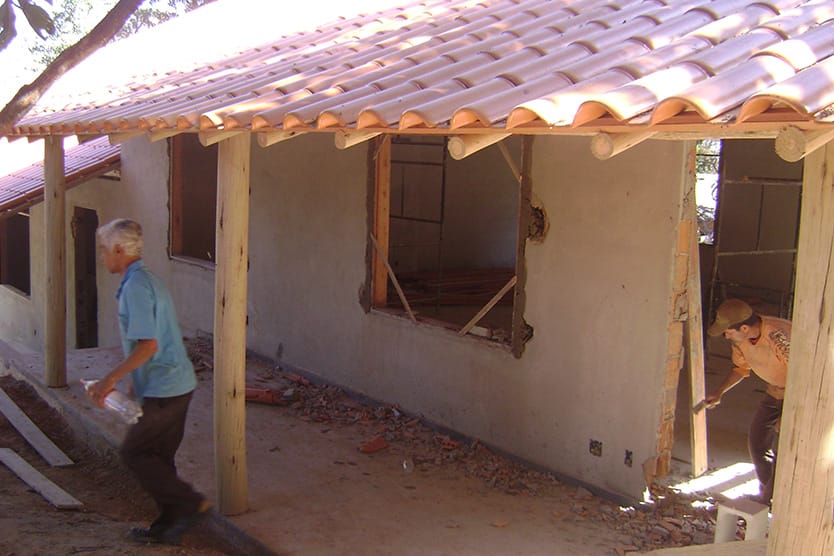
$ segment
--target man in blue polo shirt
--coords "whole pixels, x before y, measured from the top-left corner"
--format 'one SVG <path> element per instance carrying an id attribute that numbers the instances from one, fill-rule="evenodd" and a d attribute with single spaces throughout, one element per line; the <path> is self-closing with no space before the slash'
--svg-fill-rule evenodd
<path id="1" fill-rule="evenodd" d="M 117 293 L 119 326 L 125 359 L 91 388 L 90 393 L 96 403 L 103 405 L 104 399 L 120 379 L 129 374 L 134 395 L 142 406 L 143 414 L 139 421 L 128 429 L 120 451 L 124 463 L 136 476 L 140 484 L 154 499 L 160 514 L 148 528 L 131 528 L 129 539 L 143 543 L 178 544 L 183 533 L 207 513 L 209 505 L 203 496 L 178 477 L 175 465 L 175 455 L 183 437 L 187 411 L 197 381 L 184 345 L 170 294 L 160 279 L 146 269 L 141 257 L 143 244 L 142 228 L 137 222 L 126 219 L 117 219 L 99 228 L 97 234 L 101 255 L 109 272 L 123 276 Z"/>

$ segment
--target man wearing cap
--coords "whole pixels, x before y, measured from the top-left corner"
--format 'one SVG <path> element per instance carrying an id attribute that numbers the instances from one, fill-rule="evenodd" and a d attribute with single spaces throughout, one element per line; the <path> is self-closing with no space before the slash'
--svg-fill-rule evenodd
<path id="1" fill-rule="evenodd" d="M 760 485 L 759 501 L 770 504 L 773 493 L 776 459 L 776 442 L 782 410 L 790 349 L 791 322 L 781 318 L 757 315 L 746 302 L 736 299 L 727 299 L 719 306 L 715 320 L 707 331 L 710 336 L 722 335 L 732 343 L 732 357 L 733 367 L 721 385 L 713 392 L 705 397 L 706 407 L 713 407 L 720 403 L 722 395 L 748 376 L 751 370 L 767 383 L 767 390 L 755 414 L 749 430 L 748 448 Z"/>

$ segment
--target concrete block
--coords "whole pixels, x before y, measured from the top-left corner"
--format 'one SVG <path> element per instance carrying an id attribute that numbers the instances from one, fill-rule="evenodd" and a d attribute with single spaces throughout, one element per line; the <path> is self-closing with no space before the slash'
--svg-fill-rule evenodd
<path id="1" fill-rule="evenodd" d="M 769 507 L 748 499 L 737 499 L 719 502 L 715 533 L 714 543 L 734 541 L 736 537 L 736 524 L 739 517 L 745 520 L 746 524 L 745 540 L 764 539 L 767 532 Z"/>

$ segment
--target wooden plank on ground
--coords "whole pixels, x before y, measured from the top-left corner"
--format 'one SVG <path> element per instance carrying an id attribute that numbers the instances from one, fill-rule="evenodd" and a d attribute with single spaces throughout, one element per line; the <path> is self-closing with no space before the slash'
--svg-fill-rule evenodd
<path id="1" fill-rule="evenodd" d="M 44 459 L 51 466 L 61 466 L 72 465 L 74 462 L 55 445 L 28 417 L 0 387 L 0 410 L 15 428 Z"/>
<path id="2" fill-rule="evenodd" d="M 22 480 L 33 489 L 39 493 L 57 509 L 77 509 L 83 506 L 81 502 L 44 476 L 10 448 L 0 448 L 0 460 Z"/>

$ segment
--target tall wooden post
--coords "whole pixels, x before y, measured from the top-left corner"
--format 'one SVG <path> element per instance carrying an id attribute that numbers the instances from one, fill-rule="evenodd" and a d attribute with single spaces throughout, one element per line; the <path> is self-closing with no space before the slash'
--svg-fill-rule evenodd
<path id="1" fill-rule="evenodd" d="M 373 235 L 379 246 L 379 251 L 373 250 L 373 259 L 371 285 L 372 292 L 371 299 L 371 307 L 382 307 L 386 305 L 387 295 L 388 273 L 383 257 L 380 252 L 386 256 L 389 252 L 390 193 L 391 137 L 387 135 L 377 141 L 375 168 L 375 183 Z"/>
<path id="2" fill-rule="evenodd" d="M 217 193 L 215 301 L 214 324 L 214 412 L 215 462 L 218 509 L 226 515 L 240 514 L 248 509 L 247 461 L 245 439 L 245 391 L 246 325 L 249 207 L 250 136 L 247 132 L 219 143 Z"/>
<path id="3" fill-rule="evenodd" d="M 834 352 L 831 348 L 834 337 L 834 141 L 805 157 L 791 349 L 780 437 L 773 511 L 774 518 L 768 544 L 768 555 L 834 554 Z"/>
<path id="4" fill-rule="evenodd" d="M 46 246 L 46 300 L 45 337 L 45 385 L 49 387 L 66 387 L 66 275 L 65 218 L 66 211 L 63 137 L 48 136 L 44 140 L 45 147 L 44 164 L 44 186 Z"/>
<path id="5" fill-rule="evenodd" d="M 691 470 L 693 477 L 699 477 L 708 470 L 708 454 L 706 409 L 701 407 L 699 411 L 693 410 L 705 397 L 705 372 L 701 285 L 695 170 L 695 149 L 693 145 L 688 154 L 688 166 L 690 170 L 687 175 L 686 194 L 686 216 L 689 220 L 689 247 L 687 289 L 688 308 L 685 334 L 690 375 L 690 424 Z"/>
<path id="6" fill-rule="evenodd" d="M 692 233 L 692 245 L 690 253 L 690 275 L 688 281 L 688 315 L 685 334 L 690 375 L 690 436 L 691 472 L 693 477 L 698 477 L 704 474 L 708 469 L 707 417 L 705 408 L 701 406 L 697 412 L 694 408 L 705 399 L 705 368 L 700 279 L 698 229 L 696 219 Z"/>

